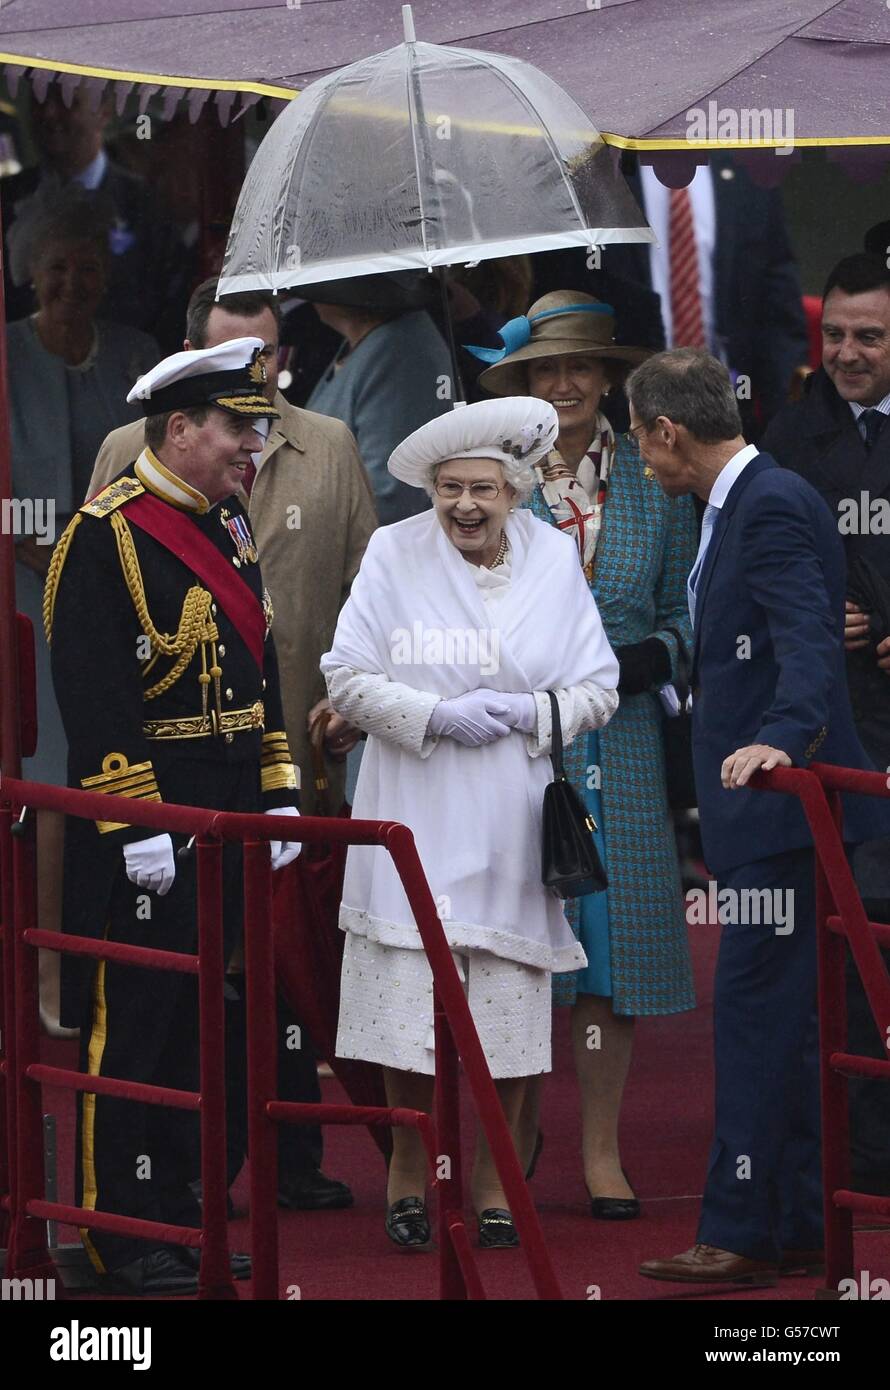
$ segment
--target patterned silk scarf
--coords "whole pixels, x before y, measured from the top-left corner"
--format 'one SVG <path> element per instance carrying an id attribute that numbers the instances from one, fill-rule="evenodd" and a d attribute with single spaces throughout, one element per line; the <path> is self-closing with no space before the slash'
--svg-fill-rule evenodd
<path id="1" fill-rule="evenodd" d="M 614 430 L 604 415 L 598 411 L 592 441 L 578 468 L 576 476 L 548 481 L 540 464 L 537 469 L 542 494 L 558 528 L 568 533 L 575 540 L 586 578 L 591 582 L 615 447 Z M 557 449 L 548 454 L 547 465 L 563 464 Z"/>

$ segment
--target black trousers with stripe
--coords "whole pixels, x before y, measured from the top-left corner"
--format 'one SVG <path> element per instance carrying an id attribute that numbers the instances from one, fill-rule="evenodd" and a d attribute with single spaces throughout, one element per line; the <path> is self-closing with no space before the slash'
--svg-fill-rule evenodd
<path id="1" fill-rule="evenodd" d="M 200 1176 L 200 1129 L 197 1113 L 82 1093 L 78 1099 L 76 1201 L 89 1207 L 171 1224 L 200 1225 L 200 1210 L 189 1185 Z M 93 970 L 92 987 L 81 997 L 81 1070 L 185 1090 L 199 1089 L 198 997 L 196 976 L 101 962 Z M 197 947 L 196 857 L 177 859 L 176 881 L 165 898 L 143 891 L 128 881 L 121 851 L 106 917 L 108 940 L 173 951 L 194 952 Z M 259 773 L 254 762 L 234 762 L 221 767 L 179 758 L 157 771 L 164 800 L 242 811 L 260 810 Z M 246 1150 L 243 1007 L 226 1007 L 227 1094 L 228 1176 L 234 1178 Z M 227 960 L 241 936 L 243 907 L 241 850 L 237 845 L 225 845 L 223 856 L 223 917 Z M 319 1128 L 286 1126 L 282 1135 L 281 1173 L 295 1176 L 319 1165 L 322 1154 Z M 278 1048 L 283 1064 L 279 1092 L 288 1099 L 313 1101 L 320 1097 L 311 1048 L 295 1054 Z M 146 1243 L 93 1230 L 83 1240 L 98 1271 L 110 1271 L 145 1253 Z M 88 866 L 80 862 L 78 876 L 81 891 L 90 892 Z M 282 1038 L 293 1019 L 279 1009 Z M 174 836 L 175 850 L 184 841 Z"/>

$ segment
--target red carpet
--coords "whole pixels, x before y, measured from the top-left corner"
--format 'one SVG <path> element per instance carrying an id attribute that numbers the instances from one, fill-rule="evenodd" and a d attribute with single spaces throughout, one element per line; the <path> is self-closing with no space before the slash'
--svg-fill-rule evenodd
<path id="1" fill-rule="evenodd" d="M 565 1298 L 579 1301 L 598 1296 L 605 1300 L 811 1300 L 820 1281 L 817 1277 L 783 1279 L 776 1289 L 730 1292 L 651 1282 L 636 1274 L 640 1260 L 675 1253 L 693 1244 L 710 1138 L 712 1094 L 711 1039 L 711 980 L 719 929 L 691 928 L 699 1004 L 696 1012 L 640 1022 L 622 1121 L 622 1153 L 630 1179 L 644 1206 L 641 1220 L 612 1224 L 590 1220 L 580 1164 L 580 1126 L 565 1010 L 556 1014 L 553 1075 L 548 1079 L 541 1121 L 546 1140 L 532 1188 Z M 281 1296 L 317 1300 L 435 1299 L 438 1293 L 436 1256 L 400 1254 L 383 1232 L 385 1177 L 382 1159 L 364 1129 L 328 1127 L 324 1171 L 351 1184 L 357 1203 L 352 1210 L 324 1213 L 281 1213 Z M 520 1251 L 491 1251 L 479 1253 L 479 1268 L 490 1299 L 533 1298 L 532 1286 Z M 59 1115 L 60 1201 L 73 1200 L 70 1172 L 73 1141 L 73 1108 L 70 1097 L 49 1092 L 46 1107 Z M 890 1278 L 890 1222 L 883 1229 L 856 1234 L 856 1263 L 876 1277 Z M 232 1249 L 249 1249 L 246 1176 L 243 1172 L 233 1192 L 238 1217 L 230 1227 Z M 45 1041 L 45 1060 L 71 1059 L 72 1045 Z M 469 1107 L 464 1104 L 464 1152 L 470 1153 L 474 1125 Z M 343 1099 L 336 1081 L 324 1082 L 325 1100 Z M 75 1241 L 75 1232 L 62 1227 L 61 1241 Z M 237 1285 L 243 1298 L 250 1285 Z"/>

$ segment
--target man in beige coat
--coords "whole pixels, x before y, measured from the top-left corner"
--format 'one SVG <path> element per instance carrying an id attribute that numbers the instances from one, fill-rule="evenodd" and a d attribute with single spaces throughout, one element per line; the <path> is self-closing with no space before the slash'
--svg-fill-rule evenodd
<path id="1" fill-rule="evenodd" d="M 308 732 L 311 719 L 328 704 L 324 680 L 319 671 L 320 658 L 331 646 L 337 619 L 377 521 L 372 491 L 352 434 L 341 421 L 291 406 L 277 389 L 279 325 L 277 301 L 270 293 L 248 292 L 216 301 L 216 279 L 206 281 L 192 294 L 187 315 L 185 349 L 211 347 L 248 335 L 262 339 L 267 381 L 265 393 L 280 414 L 256 463 L 254 477 L 245 479 L 246 503 L 274 610 L 274 628 L 287 735 L 299 778 L 301 812 L 312 815 L 317 809 Z M 350 1206 L 353 1198 L 347 1186 L 321 1173 L 322 1138 L 319 1126 L 283 1126 L 280 1141 L 279 1205 L 302 1210 Z M 284 1042 L 292 1016 L 279 1004 L 279 1093 L 282 1098 L 309 1102 L 321 1100 L 311 1048 L 290 1052 Z M 87 494 L 92 496 L 138 458 L 145 446 L 143 421 L 112 430 L 101 446 Z M 325 764 L 332 810 L 337 813 L 345 797 L 345 757 L 358 740 L 359 732 L 333 713 L 325 736 Z M 246 1147 L 246 1131 L 227 1134 L 230 1184 L 240 1169 Z M 236 1070 L 243 1065 L 243 1052 L 236 1047 L 227 1059 L 227 1084 L 238 1086 Z M 231 985 L 226 1010 L 244 1010 L 238 989 Z"/>
<path id="2" fill-rule="evenodd" d="M 186 349 L 212 347 L 238 336 L 262 337 L 267 378 L 266 394 L 280 414 L 260 458 L 247 505 L 274 611 L 275 634 L 289 745 L 299 772 L 302 813 L 316 814 L 315 789 L 309 750 L 308 723 L 322 705 L 328 707 L 325 684 L 318 669 L 321 656 L 331 647 L 337 619 L 377 521 L 372 491 L 350 430 L 338 420 L 291 406 L 278 391 L 278 315 L 275 297 L 262 292 L 234 295 L 216 303 L 216 280 L 208 280 L 194 292 L 188 308 Z M 87 491 L 91 497 L 137 458 L 144 447 L 144 421 L 114 429 L 103 441 Z M 332 810 L 337 813 L 345 795 L 345 757 L 359 737 L 338 715 L 333 715 L 327 731 L 325 758 Z"/>

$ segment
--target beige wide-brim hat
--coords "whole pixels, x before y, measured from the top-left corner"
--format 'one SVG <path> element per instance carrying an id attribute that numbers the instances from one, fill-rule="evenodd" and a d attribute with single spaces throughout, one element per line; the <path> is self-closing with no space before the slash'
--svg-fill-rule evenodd
<path id="1" fill-rule="evenodd" d="M 426 488 L 431 486 L 435 467 L 445 460 L 468 458 L 491 458 L 506 467 L 518 463 L 533 466 L 546 456 L 555 445 L 559 428 L 557 412 L 550 403 L 526 395 L 459 406 L 421 426 L 405 439 L 390 456 L 387 467 L 392 475 L 409 485 Z"/>
<path id="2" fill-rule="evenodd" d="M 614 342 L 614 312 L 612 307 L 581 291 L 555 291 L 543 296 L 533 303 L 526 316 L 509 321 L 500 331 L 506 346 L 504 356 L 481 373 L 478 384 L 496 395 L 515 396 L 528 391 L 526 363 L 537 358 L 586 355 L 628 365 L 637 365 L 652 355 L 652 350 L 640 347 L 619 345 Z M 474 354 L 489 361 L 494 354 L 489 350 L 476 349 Z"/>

